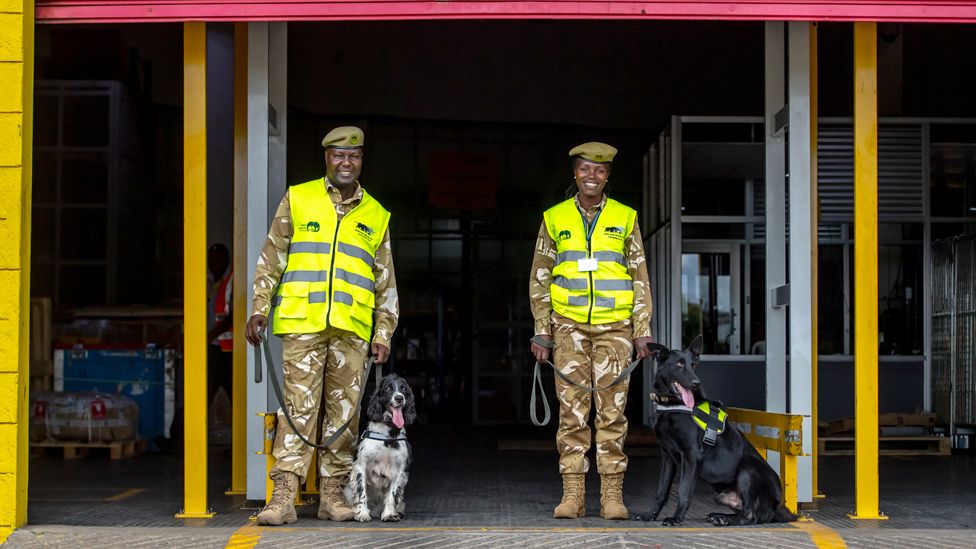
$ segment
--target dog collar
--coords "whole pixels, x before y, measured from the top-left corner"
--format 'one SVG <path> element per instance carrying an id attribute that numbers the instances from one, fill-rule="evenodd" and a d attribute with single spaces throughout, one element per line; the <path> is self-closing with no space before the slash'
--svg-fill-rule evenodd
<path id="1" fill-rule="evenodd" d="M 690 413 L 694 413 L 693 409 L 687 406 L 681 405 L 662 405 L 658 404 L 654 407 L 656 411 L 667 412 L 675 412 Z"/>
<path id="2" fill-rule="evenodd" d="M 365 430 L 360 439 L 360 440 L 367 439 L 375 440 L 385 442 L 407 441 L 407 435 L 401 434 L 394 438 L 384 436 L 379 433 L 375 433 L 369 430 Z"/>

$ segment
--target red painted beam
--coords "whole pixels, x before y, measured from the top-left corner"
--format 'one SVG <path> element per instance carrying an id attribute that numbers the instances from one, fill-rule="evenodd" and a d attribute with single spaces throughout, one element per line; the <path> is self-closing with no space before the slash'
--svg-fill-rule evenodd
<path id="1" fill-rule="evenodd" d="M 844 0 L 824 1 L 754 0 L 742 2 L 719 0 L 700 2 L 691 0 L 651 1 L 507 1 L 313 0 L 300 1 L 248 0 L 111 0 L 99 2 L 88 0 L 36 0 L 36 20 L 49 23 L 170 22 L 193 20 L 221 21 L 386 20 L 438 19 L 627 19 L 872 21 L 927 22 L 976 22 L 976 1 L 964 0 L 917 1 L 897 0 Z"/>

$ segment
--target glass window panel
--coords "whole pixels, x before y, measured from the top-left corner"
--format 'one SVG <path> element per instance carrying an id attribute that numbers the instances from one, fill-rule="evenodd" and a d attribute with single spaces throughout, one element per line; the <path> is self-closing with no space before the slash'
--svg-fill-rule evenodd
<path id="1" fill-rule="evenodd" d="M 704 352 L 710 354 L 730 354 L 733 334 L 731 267 L 730 253 L 697 253 L 682 253 L 681 295 L 682 317 L 682 347 L 687 347 L 695 337 L 700 334 L 704 336 Z"/>
<path id="2" fill-rule="evenodd" d="M 432 242 L 432 265 L 434 270 L 452 272 L 456 272 L 461 271 L 461 260 L 462 244 L 460 239 L 442 240 L 439 239 Z"/>
<path id="3" fill-rule="evenodd" d="M 851 308 L 844 291 L 844 247 L 840 245 L 828 245 L 820 244 L 818 248 L 818 353 L 822 355 L 844 354 L 846 336 L 843 316 L 851 314 Z"/>
<path id="4" fill-rule="evenodd" d="M 31 286 L 30 291 L 32 297 L 53 297 L 54 291 L 54 277 L 55 267 L 50 263 L 35 261 L 32 260 L 31 271 Z"/>
<path id="5" fill-rule="evenodd" d="M 97 208 L 71 208 L 62 210 L 60 244 L 61 258 L 69 260 L 106 260 L 107 240 L 107 215 L 106 210 Z"/>
<path id="6" fill-rule="evenodd" d="M 41 151 L 35 150 L 34 155 L 32 175 L 32 180 L 33 200 L 35 204 L 45 203 L 52 204 L 56 202 L 57 198 L 57 153 L 49 151 Z"/>
<path id="7" fill-rule="evenodd" d="M 105 291 L 106 268 L 102 265 L 70 265 L 61 267 L 60 290 L 60 302 L 62 306 L 74 306 L 101 305 L 105 303 L 106 295 Z"/>
<path id="8" fill-rule="evenodd" d="M 56 146 L 58 138 L 58 97 L 49 95 L 35 95 L 33 127 L 35 146 L 41 147 L 52 146 Z"/>
<path id="9" fill-rule="evenodd" d="M 62 146 L 107 146 L 109 142 L 109 97 L 105 95 L 64 96 L 63 131 Z"/>
<path id="10" fill-rule="evenodd" d="M 684 239 L 701 240 L 706 239 L 710 240 L 741 239 L 745 238 L 745 224 L 739 223 L 684 223 L 682 226 L 682 235 Z"/>
<path id="11" fill-rule="evenodd" d="M 917 355 L 923 352 L 922 330 L 923 326 L 922 272 L 922 245 L 880 245 L 879 250 L 879 285 L 878 289 L 879 305 L 879 354 L 902 355 Z"/>
<path id="12" fill-rule="evenodd" d="M 749 340 L 743 349 L 743 353 L 764 355 L 766 351 L 765 330 L 766 323 L 765 314 L 765 297 L 766 293 L 765 280 L 766 263 L 765 258 L 765 247 L 761 245 L 751 245 L 750 270 L 751 276 L 744 282 L 750 286 L 751 301 L 747 306 L 750 308 L 750 324 Z"/>
<path id="13" fill-rule="evenodd" d="M 31 224 L 32 224 L 31 235 L 31 258 L 32 262 L 51 262 L 55 260 L 55 243 L 56 225 L 55 212 L 54 208 L 49 207 L 35 206 L 32 211 Z"/>
<path id="14" fill-rule="evenodd" d="M 106 203 L 108 198 L 108 173 L 107 154 L 100 152 L 90 153 L 62 153 L 62 182 L 61 195 L 62 203 Z"/>
<path id="15" fill-rule="evenodd" d="M 423 272 L 429 270 L 429 245 L 428 240 L 406 239 L 399 239 L 395 248 L 396 252 L 395 263 L 396 271 L 405 273 L 416 272 Z"/>

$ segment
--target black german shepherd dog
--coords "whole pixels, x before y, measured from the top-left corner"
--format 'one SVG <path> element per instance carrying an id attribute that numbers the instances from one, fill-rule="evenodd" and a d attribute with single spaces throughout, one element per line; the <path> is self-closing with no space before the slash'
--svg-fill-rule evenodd
<path id="1" fill-rule="evenodd" d="M 662 521 L 665 526 L 681 526 L 689 507 L 698 477 L 710 484 L 716 491 L 715 502 L 733 508 L 735 513 L 711 513 L 706 518 L 715 526 L 755 524 L 769 522 L 791 522 L 799 518 L 784 507 L 780 478 L 730 421 L 712 446 L 703 441 L 704 431 L 694 422 L 692 414 L 684 410 L 658 410 L 653 419 L 653 427 L 662 451 L 662 465 L 656 494 L 648 516 L 634 516 L 635 520 L 656 520 L 668 500 L 674 476 L 678 472 L 677 503 L 674 515 Z M 658 363 L 652 398 L 666 408 L 670 406 L 693 408 L 705 399 L 696 370 L 702 350 L 703 336 L 699 335 L 687 350 L 672 350 L 655 343 L 649 345 Z"/>

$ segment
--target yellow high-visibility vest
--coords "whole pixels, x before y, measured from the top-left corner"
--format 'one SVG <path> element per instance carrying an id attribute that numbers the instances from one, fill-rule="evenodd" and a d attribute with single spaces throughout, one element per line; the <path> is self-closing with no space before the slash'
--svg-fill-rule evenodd
<path id="1" fill-rule="evenodd" d="M 636 211 L 608 197 L 605 206 L 589 224 L 573 199 L 569 199 L 547 210 L 544 215 L 547 231 L 556 244 L 557 255 L 553 271 L 554 279 L 550 287 L 550 296 L 554 311 L 576 322 L 595 324 L 605 324 L 631 318 L 633 309 L 633 281 L 627 267 L 626 237 L 632 232 L 636 219 Z M 597 262 L 595 271 L 589 270 L 593 258 Z"/>
<path id="2" fill-rule="evenodd" d="M 324 177 L 290 187 L 289 191 L 293 234 L 290 244 L 287 265 L 279 283 L 274 303 L 273 326 L 275 334 L 317 333 L 330 326 L 352 332 L 368 342 L 371 336 L 375 298 L 375 280 L 373 269 L 376 253 L 388 228 L 390 214 L 364 190 L 362 200 L 339 221 L 335 206 L 327 192 Z"/>

